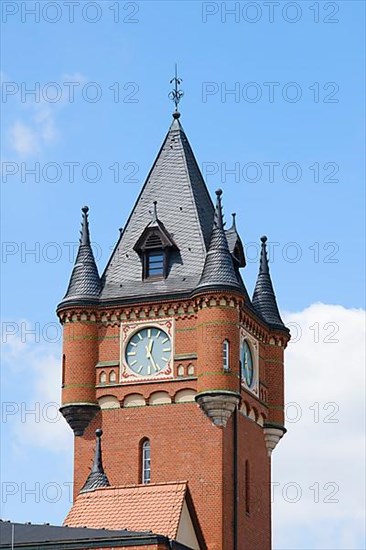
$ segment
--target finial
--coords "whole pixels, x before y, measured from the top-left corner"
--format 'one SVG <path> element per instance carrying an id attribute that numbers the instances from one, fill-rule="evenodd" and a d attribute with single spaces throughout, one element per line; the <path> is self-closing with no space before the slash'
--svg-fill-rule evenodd
<path id="1" fill-rule="evenodd" d="M 267 236 L 262 236 L 260 240 L 261 240 L 262 244 L 261 246 L 260 267 L 260 273 L 269 273 L 269 268 L 266 248 Z"/>
<path id="2" fill-rule="evenodd" d="M 89 227 L 88 220 L 88 216 L 89 208 L 88 206 L 84 206 L 81 210 L 82 210 L 82 219 L 81 228 L 80 235 L 81 233 L 80 240 L 80 244 L 85 245 L 90 245 Z"/>
<path id="3" fill-rule="evenodd" d="M 169 81 L 171 85 L 174 81 L 174 90 L 171 91 L 168 96 L 174 103 L 175 105 L 175 113 L 174 111 L 173 116 L 176 120 L 180 117 L 180 113 L 178 111 L 178 105 L 180 101 L 184 94 L 183 90 L 178 89 L 182 82 L 182 78 L 178 77 L 177 68 L 177 64 L 175 64 L 175 76 Z"/>
<path id="4" fill-rule="evenodd" d="M 236 215 L 237 215 L 236 213 L 232 213 L 232 228 L 236 230 Z"/>
<path id="5" fill-rule="evenodd" d="M 221 190 L 220 188 L 216 190 L 217 202 L 216 201 L 215 219 L 216 225 L 219 229 L 223 229 L 224 225 L 223 220 L 223 216 L 221 199 L 222 193 L 223 195 L 222 188 Z"/>
<path id="6" fill-rule="evenodd" d="M 95 433 L 96 437 L 96 446 L 94 460 L 92 470 L 92 472 L 103 473 L 104 473 L 102 462 L 101 438 L 101 437 L 103 433 L 102 429 L 97 429 Z"/>

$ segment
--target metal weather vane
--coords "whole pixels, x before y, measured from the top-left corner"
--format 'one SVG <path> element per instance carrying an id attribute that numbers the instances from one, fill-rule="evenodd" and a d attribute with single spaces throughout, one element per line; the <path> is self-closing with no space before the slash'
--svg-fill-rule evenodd
<path id="1" fill-rule="evenodd" d="M 175 77 L 170 80 L 170 84 L 174 83 L 174 88 L 175 89 L 170 92 L 168 97 L 175 103 L 175 111 L 178 112 L 178 105 L 180 101 L 184 94 L 184 92 L 178 88 L 182 84 L 182 79 L 177 76 L 177 64 L 175 64 Z"/>

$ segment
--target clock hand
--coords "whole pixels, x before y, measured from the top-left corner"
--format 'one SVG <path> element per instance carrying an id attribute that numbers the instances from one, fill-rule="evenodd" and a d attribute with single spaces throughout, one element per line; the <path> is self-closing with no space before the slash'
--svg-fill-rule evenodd
<path id="1" fill-rule="evenodd" d="M 147 359 L 150 359 L 151 362 L 155 371 L 158 371 L 159 369 L 155 363 L 155 362 L 151 353 L 148 347 L 149 346 L 145 346 L 145 347 L 147 354 Z"/>
<path id="2" fill-rule="evenodd" d="M 149 352 L 151 356 L 154 341 L 151 339 L 149 343 Z"/>

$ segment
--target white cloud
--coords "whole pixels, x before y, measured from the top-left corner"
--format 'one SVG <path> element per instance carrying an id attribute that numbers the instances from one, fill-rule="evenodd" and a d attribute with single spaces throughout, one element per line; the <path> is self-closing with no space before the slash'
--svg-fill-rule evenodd
<path id="1" fill-rule="evenodd" d="M 10 424 L 12 437 L 10 442 L 14 451 L 25 451 L 30 446 L 41 448 L 46 452 L 58 452 L 63 451 L 67 454 L 72 442 L 72 433 L 66 422 L 57 411 L 60 403 L 61 374 L 60 361 L 61 353 L 60 346 L 53 343 L 41 342 L 35 343 L 33 334 L 24 339 L 24 332 L 21 328 L 16 335 L 6 337 L 7 342 L 2 345 L 3 375 L 5 371 L 11 374 L 12 384 L 24 390 L 24 383 L 26 388 L 26 397 L 15 400 L 5 398 L 7 403 L 14 403 L 3 409 L 3 422 Z M 23 320 L 15 325 L 19 327 L 31 327 L 32 323 Z M 11 412 L 15 408 L 17 414 L 6 414 L 6 410 Z M 44 336 L 40 330 L 40 340 Z M 12 396 L 16 392 L 12 391 Z"/>
<path id="2" fill-rule="evenodd" d="M 79 73 L 72 74 L 63 74 L 58 84 L 61 91 L 60 99 L 56 102 L 50 102 L 42 96 L 43 84 L 40 85 L 39 97 L 28 95 L 26 101 L 20 102 L 22 97 L 21 92 L 13 98 L 19 99 L 21 110 L 21 115 L 18 111 L 17 119 L 9 124 L 8 128 L 8 144 L 11 152 L 23 157 L 31 156 L 41 152 L 45 148 L 49 146 L 57 140 L 60 134 L 56 122 L 57 111 L 62 108 L 70 101 L 69 96 L 69 88 L 62 83 L 67 82 L 71 82 L 78 83 L 81 87 L 86 81 L 86 77 Z"/>
<path id="3" fill-rule="evenodd" d="M 10 141 L 11 147 L 17 154 L 22 155 L 27 155 L 35 153 L 39 151 L 39 137 L 36 131 L 29 126 L 17 120 L 10 128 Z"/>
<path id="4" fill-rule="evenodd" d="M 364 310 L 348 309 L 338 305 L 328 305 L 319 303 L 311 306 L 301 312 L 287 314 L 285 320 L 290 326 L 295 341 L 288 346 L 285 357 L 286 374 L 287 434 L 273 453 L 273 482 L 279 484 L 273 487 L 274 548 L 278 550 L 312 549 L 337 550 L 363 549 L 364 477 L 363 463 L 364 443 L 364 408 L 365 362 L 364 336 L 365 332 L 365 314 Z"/>

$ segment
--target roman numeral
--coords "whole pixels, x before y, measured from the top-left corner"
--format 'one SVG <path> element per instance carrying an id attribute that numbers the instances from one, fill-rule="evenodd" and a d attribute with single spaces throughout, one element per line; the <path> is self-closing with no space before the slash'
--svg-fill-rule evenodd
<path id="1" fill-rule="evenodd" d="M 156 336 L 156 338 L 160 338 L 159 337 L 161 333 L 160 329 L 159 331 L 158 329 Z"/>
<path id="2" fill-rule="evenodd" d="M 143 339 L 140 333 L 138 333 L 138 336 L 141 341 Z"/>
<path id="3" fill-rule="evenodd" d="M 164 350 L 163 348 L 163 352 L 169 352 L 172 350 L 169 348 L 165 348 Z"/>
<path id="4" fill-rule="evenodd" d="M 130 356 L 135 356 L 136 354 L 136 352 L 128 352 L 127 355 Z"/>
<path id="5" fill-rule="evenodd" d="M 170 360 L 168 359 L 163 357 L 162 359 L 163 361 L 167 362 Z"/>
<path id="6" fill-rule="evenodd" d="M 136 347 L 138 345 L 132 341 L 130 342 L 132 346 Z"/>
<path id="7" fill-rule="evenodd" d="M 148 329 L 148 337 L 151 338 L 151 329 Z"/>
<path id="8" fill-rule="evenodd" d="M 162 342 L 163 344 L 167 342 L 169 339 L 170 338 L 166 338 L 162 340 Z"/>
<path id="9" fill-rule="evenodd" d="M 136 364 L 137 362 L 137 360 L 133 360 L 135 361 L 131 362 L 130 366 L 132 366 Z"/>

